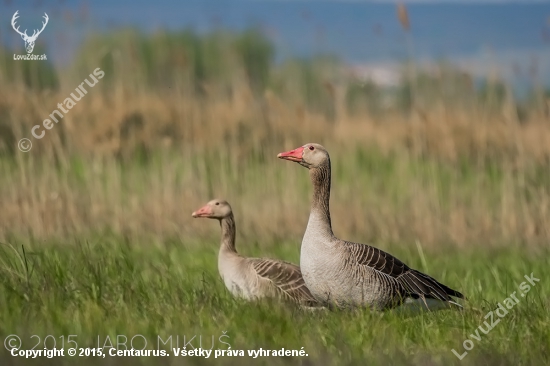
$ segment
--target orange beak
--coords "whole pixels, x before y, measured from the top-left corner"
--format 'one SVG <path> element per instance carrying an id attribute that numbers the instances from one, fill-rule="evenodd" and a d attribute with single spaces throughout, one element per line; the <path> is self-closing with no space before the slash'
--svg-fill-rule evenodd
<path id="1" fill-rule="evenodd" d="M 279 153 L 277 156 L 278 158 L 296 162 L 301 162 L 302 160 L 302 156 L 304 148 L 305 147 L 300 147 L 293 150 L 287 152 Z"/>
<path id="2" fill-rule="evenodd" d="M 192 217 L 197 218 L 205 217 L 209 217 L 212 213 L 211 208 L 207 205 L 206 205 L 201 208 L 197 210 L 192 213 Z"/>

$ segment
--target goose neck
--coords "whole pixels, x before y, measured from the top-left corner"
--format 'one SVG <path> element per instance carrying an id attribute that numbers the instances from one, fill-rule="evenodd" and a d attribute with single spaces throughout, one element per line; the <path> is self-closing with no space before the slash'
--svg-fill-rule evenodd
<path id="1" fill-rule="evenodd" d="M 234 217 L 232 213 L 229 216 L 225 217 L 220 220 L 221 232 L 222 232 L 221 237 L 221 244 L 220 251 L 223 251 L 237 253 L 235 243 L 236 231 L 236 227 Z"/>
<path id="2" fill-rule="evenodd" d="M 313 196 L 310 217 L 310 221 L 314 220 L 316 225 L 317 230 L 320 230 L 332 237 L 333 235 L 331 226 L 330 209 L 329 205 L 330 197 L 331 176 L 330 161 L 329 163 L 318 168 L 310 169 L 310 177 L 313 184 Z"/>

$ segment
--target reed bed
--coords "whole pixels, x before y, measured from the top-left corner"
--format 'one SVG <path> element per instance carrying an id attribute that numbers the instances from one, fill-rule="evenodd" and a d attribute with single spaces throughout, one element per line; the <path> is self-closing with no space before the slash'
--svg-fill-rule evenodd
<path id="1" fill-rule="evenodd" d="M 110 42 L 122 49 L 103 48 L 91 56 L 85 52 L 66 70 L 42 67 L 42 73 L 58 75 L 45 80 L 58 80 L 53 84 L 31 78 L 29 83 L 4 73 L 0 90 L 1 138 L 0 179 L 0 240 L 6 240 L 12 235 L 29 235 L 46 238 L 100 230 L 137 234 L 166 235 L 205 235 L 209 230 L 190 219 L 190 211 L 213 197 L 226 197 L 236 208 L 242 235 L 269 243 L 278 238 L 299 238 L 307 219 L 310 188 L 305 170 L 276 160 L 276 153 L 309 142 L 323 143 L 331 153 L 335 173 L 333 179 L 333 206 L 335 230 L 342 236 L 378 242 L 420 242 L 430 248 L 445 244 L 460 246 L 521 244 L 525 246 L 548 245 L 550 126 L 547 98 L 516 102 L 508 89 L 485 89 L 484 94 L 478 90 L 460 89 L 448 92 L 449 85 L 456 85 L 456 74 L 441 66 L 439 76 L 426 80 L 426 74 L 415 83 L 419 94 L 412 106 L 399 105 L 399 99 L 381 111 L 369 108 L 369 94 L 364 94 L 365 107 L 357 110 L 357 83 L 353 78 L 333 79 L 339 69 L 327 59 L 272 65 L 267 54 L 263 68 L 249 65 L 252 52 L 271 52 L 268 43 L 255 33 L 233 36 L 233 48 L 222 48 L 226 35 L 197 36 L 160 34 L 146 38 L 127 31 Z M 30 129 L 44 119 L 98 66 L 107 74 L 40 140 L 31 138 Z M 218 52 L 227 52 L 227 62 L 207 70 L 207 44 Z M 195 42 L 205 55 L 189 60 L 188 46 L 174 46 L 175 40 Z M 152 69 L 135 56 L 160 40 L 166 40 L 153 50 Z M 16 150 L 18 138 L 30 137 L 34 146 L 28 154 Z M 33 68 L 20 68 L 21 77 L 33 74 Z M 153 69 L 162 62 L 171 66 L 170 71 Z"/>

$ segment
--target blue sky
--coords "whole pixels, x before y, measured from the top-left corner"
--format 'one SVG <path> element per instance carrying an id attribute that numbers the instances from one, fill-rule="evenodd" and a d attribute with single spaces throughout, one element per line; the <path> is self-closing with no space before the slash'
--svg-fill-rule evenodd
<path id="1" fill-rule="evenodd" d="M 179 1 L 157 0 L 85 1 L 54 0 L 0 0 L 0 39 L 11 45 L 23 42 L 11 28 L 10 20 L 15 10 L 19 10 L 21 29 L 39 27 L 43 11 L 48 13 L 51 20 L 39 41 L 45 43 L 50 57 L 57 64 L 66 63 L 87 33 L 93 31 L 109 32 L 119 28 L 134 27 L 150 32 L 159 29 L 181 29 L 190 27 L 202 32 L 218 27 L 240 30 L 254 25 L 262 27 L 276 45 L 279 58 L 294 55 L 306 56 L 317 53 L 332 53 L 353 64 L 401 62 L 406 56 L 405 35 L 396 18 L 396 4 L 392 1 L 332 0 L 191 0 Z M 406 1 L 412 26 L 411 31 L 416 58 L 421 61 L 444 59 L 456 61 L 482 73 L 496 63 L 508 74 L 515 63 L 515 69 L 526 74 L 537 63 L 541 80 L 550 81 L 550 41 L 550 1 L 444 1 Z"/>

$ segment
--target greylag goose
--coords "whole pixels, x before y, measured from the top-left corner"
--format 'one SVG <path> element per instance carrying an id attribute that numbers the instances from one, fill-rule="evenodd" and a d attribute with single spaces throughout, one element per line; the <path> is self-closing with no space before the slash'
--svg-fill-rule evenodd
<path id="1" fill-rule="evenodd" d="M 312 142 L 296 149 L 278 154 L 278 158 L 296 162 L 309 169 L 310 178 L 313 185 L 313 196 L 308 224 L 301 244 L 300 265 L 305 282 L 312 294 L 322 303 L 342 307 L 352 307 L 365 306 L 378 310 L 383 310 L 400 307 L 409 309 L 411 304 L 423 310 L 433 310 L 455 306 L 462 307 L 450 297 L 465 298 L 462 294 L 440 283 L 432 277 L 411 268 L 395 257 L 379 249 L 368 245 L 350 242 L 336 238 L 332 230 L 329 207 L 331 180 L 331 167 L 329 154 L 323 146 Z"/>
<path id="2" fill-rule="evenodd" d="M 221 229 L 221 243 L 218 258 L 218 270 L 227 288 L 234 296 L 243 298 L 247 300 L 253 300 L 265 297 L 277 297 L 292 301 L 307 307 L 315 307 L 319 305 L 306 286 L 299 267 L 293 264 L 284 261 L 265 258 L 249 258 L 241 256 L 237 251 L 235 246 L 236 228 L 233 212 L 229 203 L 223 200 L 216 199 L 209 202 L 201 208 L 192 213 L 192 217 L 216 219 L 220 221 Z"/>

